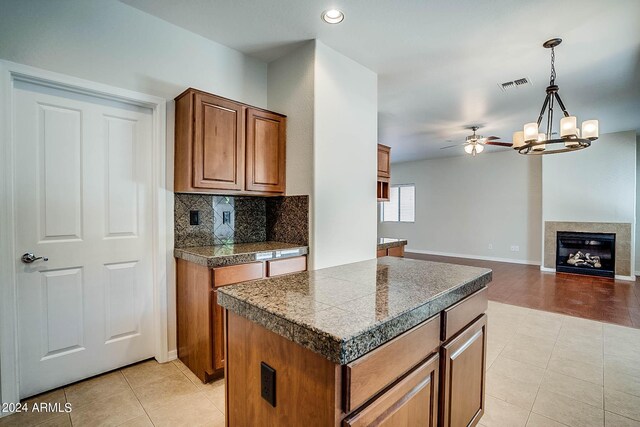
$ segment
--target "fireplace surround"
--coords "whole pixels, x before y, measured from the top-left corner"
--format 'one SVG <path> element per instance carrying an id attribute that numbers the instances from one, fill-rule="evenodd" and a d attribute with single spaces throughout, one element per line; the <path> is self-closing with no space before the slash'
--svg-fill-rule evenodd
<path id="1" fill-rule="evenodd" d="M 570 232 L 562 231 L 558 231 L 556 241 L 556 271 L 561 272 L 596 276 L 614 278 L 615 274 L 615 247 L 616 237 L 615 233 Z"/>
<path id="2" fill-rule="evenodd" d="M 555 271 L 557 258 L 556 252 L 557 248 L 557 232 L 567 232 L 608 233 L 615 234 L 615 279 L 634 280 L 631 258 L 632 252 L 631 248 L 632 224 L 628 223 L 581 222 L 557 221 L 545 221 L 544 226 L 543 257 L 543 265 L 542 269 L 545 271 Z"/>

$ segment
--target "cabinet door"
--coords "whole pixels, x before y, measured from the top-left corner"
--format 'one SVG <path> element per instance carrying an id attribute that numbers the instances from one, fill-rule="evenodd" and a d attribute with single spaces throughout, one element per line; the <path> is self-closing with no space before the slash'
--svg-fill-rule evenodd
<path id="1" fill-rule="evenodd" d="M 433 427 L 437 426 L 438 390 L 438 371 L 439 359 L 437 354 L 417 368 L 391 388 L 360 411 L 343 422 L 344 427 L 361 427 L 373 425 L 389 427 L 404 426 L 424 426 Z"/>
<path id="2" fill-rule="evenodd" d="M 217 303 L 217 290 L 212 290 L 212 306 L 211 311 L 212 315 L 213 347 L 213 367 L 216 371 L 224 368 L 224 328 L 223 313 L 224 309 Z"/>
<path id="3" fill-rule="evenodd" d="M 378 143 L 378 177 L 390 178 L 390 147 Z"/>
<path id="4" fill-rule="evenodd" d="M 461 334 L 442 346 L 442 375 L 441 379 L 442 395 L 442 417 L 443 425 L 449 427 L 475 426 L 483 415 L 485 404 L 485 373 L 486 339 L 487 316 L 484 314 L 466 328 Z"/>
<path id="5" fill-rule="evenodd" d="M 286 118 L 276 114 L 250 108 L 247 111 L 247 157 L 246 180 L 246 190 L 253 191 L 281 193 L 285 192 L 285 182 Z"/>
<path id="6" fill-rule="evenodd" d="M 392 247 L 388 249 L 388 256 L 400 257 L 404 257 L 404 246 L 398 246 L 396 247 Z"/>
<path id="7" fill-rule="evenodd" d="M 211 95 L 196 93 L 195 97 L 194 108 L 193 188 L 228 190 L 242 190 L 244 183 L 244 163 L 245 159 L 244 144 L 243 107 L 237 103 Z"/>

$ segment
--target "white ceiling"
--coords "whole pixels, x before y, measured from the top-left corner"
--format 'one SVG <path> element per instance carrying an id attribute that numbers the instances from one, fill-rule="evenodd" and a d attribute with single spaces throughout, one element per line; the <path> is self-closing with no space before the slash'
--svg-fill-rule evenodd
<path id="1" fill-rule="evenodd" d="M 557 83 L 568 110 L 580 120 L 599 118 L 601 133 L 640 128 L 640 0 L 547 0 L 525 1 L 503 0 L 405 0 L 399 1 L 383 0 L 122 0 L 130 5 L 213 40 L 268 62 L 288 52 L 307 40 L 315 38 L 378 73 L 379 79 L 379 142 L 392 146 L 393 162 L 464 154 L 462 148 L 439 150 L 443 146 L 464 140 L 467 125 L 482 124 L 481 135 L 498 135 L 507 140 L 526 122 L 535 121 L 541 107 L 549 77 L 549 51 L 541 47 L 542 42 L 556 36 L 565 40 L 556 50 Z M 346 17 L 340 25 L 327 25 L 320 20 L 321 11 L 333 7 L 343 10 Z M 497 83 L 529 77 L 533 85 L 502 93 Z"/>

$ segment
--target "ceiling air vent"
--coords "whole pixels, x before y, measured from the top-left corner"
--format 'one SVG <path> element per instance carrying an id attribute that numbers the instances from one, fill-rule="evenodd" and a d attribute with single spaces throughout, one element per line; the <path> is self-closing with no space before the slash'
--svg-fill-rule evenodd
<path id="1" fill-rule="evenodd" d="M 531 83 L 529 79 L 525 77 L 514 80 L 498 84 L 502 91 L 507 91 L 518 87 L 522 87 L 527 85 L 531 85 Z"/>

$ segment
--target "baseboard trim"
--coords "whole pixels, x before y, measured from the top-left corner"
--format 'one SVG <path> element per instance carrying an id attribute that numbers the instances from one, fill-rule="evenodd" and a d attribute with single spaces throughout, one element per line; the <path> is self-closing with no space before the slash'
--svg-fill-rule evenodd
<path id="1" fill-rule="evenodd" d="M 635 282 L 636 280 L 635 274 L 634 276 L 615 275 L 615 279 L 617 280 L 626 281 L 630 281 Z M 541 265 L 540 270 L 544 272 L 555 273 L 557 269 L 553 268 L 549 268 L 542 266 Z M 637 272 L 636 275 L 638 274 Z"/>
<path id="2" fill-rule="evenodd" d="M 167 356 L 167 361 L 171 361 L 177 359 L 177 349 L 172 350 L 168 351 Z"/>
<path id="3" fill-rule="evenodd" d="M 452 257 L 459 258 L 501 262 L 518 264 L 531 265 L 540 265 L 540 261 L 526 260 L 518 260 L 506 258 L 490 257 L 476 255 L 462 254 L 452 253 L 433 251 L 422 250 L 418 249 L 406 248 L 404 252 L 410 252 L 430 255 Z"/>

